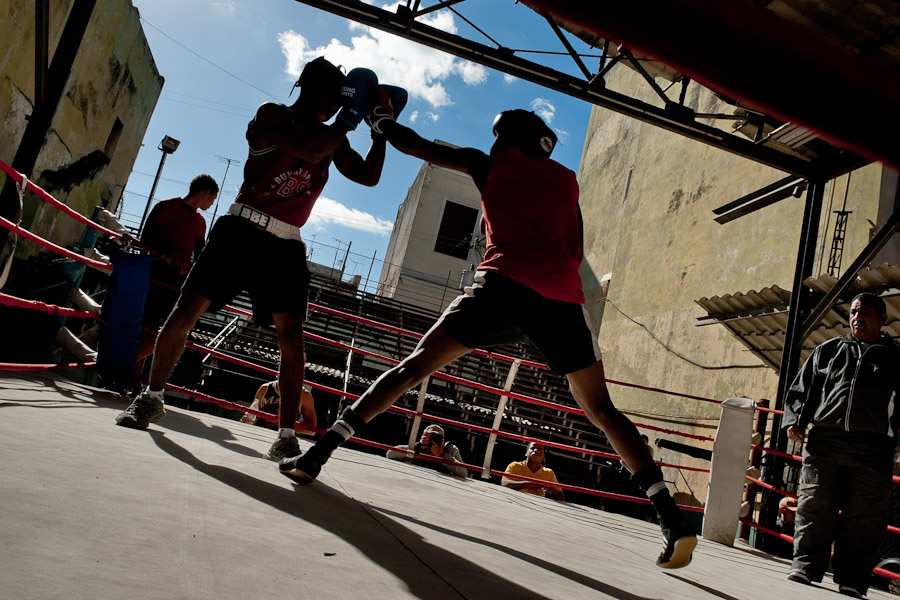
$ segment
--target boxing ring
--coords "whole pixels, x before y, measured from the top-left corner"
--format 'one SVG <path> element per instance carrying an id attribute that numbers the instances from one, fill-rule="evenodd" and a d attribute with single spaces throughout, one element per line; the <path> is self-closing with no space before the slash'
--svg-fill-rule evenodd
<path id="1" fill-rule="evenodd" d="M 521 365 L 545 372 L 549 368 L 540 362 L 519 358 L 503 353 L 475 350 L 475 354 L 509 365 L 505 386 L 498 387 L 444 372 L 434 373 L 433 378 L 496 396 L 498 400 L 493 426 L 486 427 L 429 413 L 426 409 L 428 379 L 420 386 L 415 410 L 393 405 L 389 411 L 414 421 L 410 432 L 410 447 L 418 437 L 422 420 L 489 436 L 488 446 L 480 463 L 464 463 L 465 468 L 484 479 L 507 476 L 503 471 L 492 468 L 491 460 L 497 439 L 511 440 L 524 443 L 536 441 L 558 451 L 598 457 L 616 462 L 621 458 L 609 452 L 546 440 L 503 430 L 502 425 L 511 403 L 540 406 L 561 413 L 584 417 L 584 412 L 575 407 L 511 391 Z M 20 196 L 27 190 L 69 216 L 107 236 L 126 242 L 137 240 L 98 224 L 71 209 L 0 160 L 0 169 L 16 182 Z M 354 340 L 347 341 L 304 331 L 306 340 L 347 354 L 345 380 L 351 376 L 350 368 L 354 356 L 361 356 L 383 365 L 394 365 L 400 361 L 395 358 L 354 345 Z M 315 313 L 350 323 L 359 324 L 414 341 L 424 334 L 311 302 L 309 308 Z M 784 413 L 753 402 L 759 437 L 746 445 L 751 451 L 748 468 L 758 467 L 760 454 L 768 453 L 799 464 L 800 456 L 779 451 L 760 443 L 766 436 L 767 415 Z M 0 226 L 50 251 L 103 271 L 111 271 L 113 266 L 66 249 L 25 230 L 18 224 L 0 217 Z M 0 304 L 75 319 L 98 319 L 99 313 L 44 303 L 0 293 Z M 220 398 L 183 386 L 167 384 L 166 389 L 205 403 L 253 415 L 266 421 L 277 422 L 277 416 L 249 408 L 237 402 Z M 277 376 L 277 370 L 203 344 L 188 341 L 186 349 L 199 352 L 209 357 L 261 373 L 270 378 Z M 94 362 L 51 364 L 0 363 L 0 371 L 31 372 L 90 369 Z M 671 396 L 701 403 L 722 404 L 721 400 L 609 379 L 608 385 L 639 389 L 648 393 Z M 592 496 L 639 504 L 650 504 L 649 499 L 605 491 L 567 483 L 559 483 L 562 489 Z M 704 444 L 715 442 L 713 437 L 636 422 L 640 430 L 662 433 Z M 762 488 L 783 496 L 796 498 L 795 494 L 764 482 L 748 473 L 746 477 L 745 502 L 753 502 L 757 489 Z M 740 524 L 756 530 L 761 534 L 792 542 L 792 537 L 756 522 L 749 513 L 739 519 Z M 304 385 L 351 402 L 359 397 L 346 390 L 307 380 Z M 709 473 L 711 469 L 658 462 L 659 466 L 672 470 Z M 349 441 L 385 452 L 394 446 L 355 437 Z M 223 311 L 249 320 L 253 314 L 236 306 L 226 306 Z M 309 432 L 325 433 L 325 429 L 297 423 L 295 428 Z M 877 568 L 875 574 L 900 581 L 900 575 Z M 441 458 L 417 454 L 417 458 L 438 463 L 448 462 Z M 680 505 L 683 511 L 704 512 L 703 507 Z M 532 478 L 510 475 L 511 479 L 545 483 Z M 888 531 L 900 535 L 900 527 L 890 525 Z M 900 483 L 900 477 L 894 476 L 894 483 Z"/>

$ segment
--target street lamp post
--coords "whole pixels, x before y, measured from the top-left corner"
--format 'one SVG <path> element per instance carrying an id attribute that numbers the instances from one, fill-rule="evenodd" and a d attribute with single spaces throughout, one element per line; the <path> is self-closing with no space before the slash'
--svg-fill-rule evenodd
<path id="1" fill-rule="evenodd" d="M 149 213 L 152 202 L 166 159 L 167 155 L 174 153 L 180 145 L 180 141 L 171 137 L 166 135 L 161 142 L 158 149 L 162 151 L 162 156 L 143 214 L 138 231 L 138 236 L 142 231 L 146 220 Z"/>

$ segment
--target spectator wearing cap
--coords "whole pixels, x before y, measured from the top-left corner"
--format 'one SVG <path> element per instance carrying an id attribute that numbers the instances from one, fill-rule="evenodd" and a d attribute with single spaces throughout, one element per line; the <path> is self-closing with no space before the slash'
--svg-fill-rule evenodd
<path id="1" fill-rule="evenodd" d="M 409 462 L 416 465 L 431 468 L 440 472 L 447 473 L 461 477 L 467 477 L 467 470 L 463 463 L 460 451 L 457 446 L 450 442 L 446 441 L 444 429 L 440 425 L 432 424 L 425 428 L 414 449 L 415 454 L 411 457 L 409 445 L 399 445 L 388 451 L 386 455 L 389 459 Z M 448 462 L 444 463 L 419 458 L 420 455 L 442 458 Z"/>
<path id="2" fill-rule="evenodd" d="M 796 498 L 784 497 L 779 503 L 779 511 L 776 524 L 784 534 L 793 536 L 797 508 L 798 502 Z"/>

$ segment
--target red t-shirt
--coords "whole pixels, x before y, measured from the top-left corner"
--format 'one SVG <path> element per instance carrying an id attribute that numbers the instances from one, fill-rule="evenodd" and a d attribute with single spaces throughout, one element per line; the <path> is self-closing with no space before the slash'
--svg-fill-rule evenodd
<path id="1" fill-rule="evenodd" d="M 578 271 L 583 257 L 578 205 L 579 190 L 575 173 L 545 156 L 533 161 L 516 148 L 511 147 L 492 155 L 492 166 L 481 193 L 487 239 L 487 249 L 479 270 L 495 271 L 526 286 L 551 299 L 584 304 L 581 280 Z"/>
<path id="2" fill-rule="evenodd" d="M 274 145 L 258 150 L 250 149 L 244 170 L 244 181 L 235 201 L 250 206 L 278 219 L 299 227 L 305 224 L 308 219 L 314 204 L 322 191 L 328 179 L 331 155 L 316 163 L 306 162 Z"/>
<path id="3" fill-rule="evenodd" d="M 186 272 L 192 261 L 202 249 L 206 231 L 206 223 L 204 217 L 194 208 L 186 203 L 180 198 L 172 198 L 158 202 L 149 215 L 144 229 L 141 235 L 141 241 L 153 250 L 171 258 L 181 272 Z"/>

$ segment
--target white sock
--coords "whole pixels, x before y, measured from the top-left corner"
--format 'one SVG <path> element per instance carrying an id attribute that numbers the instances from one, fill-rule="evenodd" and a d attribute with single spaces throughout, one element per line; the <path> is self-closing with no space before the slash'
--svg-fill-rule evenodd
<path id="1" fill-rule="evenodd" d="M 296 437 L 295 429 L 291 428 L 278 428 L 278 438 L 289 438 Z"/>
<path id="2" fill-rule="evenodd" d="M 164 398 L 164 390 L 152 390 L 148 387 L 143 394 L 148 397 L 152 397 L 158 399 L 162 401 Z"/>
<path id="3" fill-rule="evenodd" d="M 647 489 L 646 494 L 648 498 L 653 496 L 660 492 L 667 491 L 667 487 L 665 482 L 661 481 L 656 483 L 652 485 Z"/>

